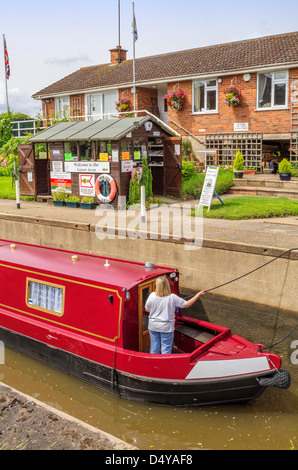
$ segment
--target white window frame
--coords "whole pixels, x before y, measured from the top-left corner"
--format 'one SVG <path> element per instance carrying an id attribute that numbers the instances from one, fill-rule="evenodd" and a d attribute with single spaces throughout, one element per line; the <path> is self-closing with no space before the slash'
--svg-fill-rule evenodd
<path id="1" fill-rule="evenodd" d="M 218 113 L 218 80 L 214 78 L 210 78 L 208 79 L 201 79 L 193 80 L 192 85 L 192 113 L 196 115 L 199 114 L 207 114 Z M 216 91 L 216 109 L 214 110 L 209 110 L 205 109 L 201 111 L 196 111 L 194 110 L 195 104 L 194 99 L 195 95 L 194 91 L 195 85 L 196 82 L 200 82 L 204 83 L 204 101 L 206 105 L 207 103 L 207 91 Z M 216 85 L 212 86 L 207 86 L 208 81 L 216 81 Z"/>
<path id="2" fill-rule="evenodd" d="M 70 115 L 70 96 L 64 95 L 66 96 L 56 97 L 55 100 L 55 116 L 56 116 L 60 119 L 64 117 L 69 117 Z M 67 105 L 66 105 L 68 109 L 66 110 L 64 110 L 63 100 L 67 100 Z"/>
<path id="3" fill-rule="evenodd" d="M 288 108 L 289 86 L 289 71 L 284 69 L 282 70 L 266 71 L 258 73 L 257 80 L 257 110 L 259 111 L 263 111 Z M 259 104 L 259 84 L 260 76 L 265 74 L 267 73 L 272 75 L 271 96 L 271 106 L 265 107 L 260 107 Z M 274 89 L 276 84 L 284 84 L 286 85 L 286 89 L 285 104 L 283 105 L 274 105 Z M 286 73 L 286 78 L 283 79 L 279 79 L 275 78 L 275 74 L 279 74 L 277 73 Z"/>
<path id="4" fill-rule="evenodd" d="M 98 93 L 91 93 L 85 94 L 85 109 L 87 110 L 86 115 L 88 116 L 87 119 L 90 120 L 93 118 L 92 114 L 89 114 L 88 103 L 88 98 L 91 96 L 100 96 L 101 106 L 101 112 L 96 115 L 95 119 L 101 119 L 110 117 L 105 115 L 103 108 L 104 106 L 104 101 L 103 97 L 106 95 L 115 95 L 115 101 L 117 101 L 118 97 L 118 90 L 113 90 L 115 91 L 109 91 Z M 115 104 L 114 112 L 117 113 L 116 106 Z"/>

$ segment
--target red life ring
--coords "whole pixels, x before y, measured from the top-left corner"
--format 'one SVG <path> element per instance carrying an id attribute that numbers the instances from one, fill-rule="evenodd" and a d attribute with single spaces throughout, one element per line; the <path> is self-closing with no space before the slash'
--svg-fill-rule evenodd
<path id="1" fill-rule="evenodd" d="M 109 175 L 107 174 L 102 174 L 96 179 L 95 186 L 95 193 L 97 197 L 101 202 L 106 203 L 110 203 L 115 199 L 117 192 L 117 188 L 115 180 Z M 101 190 L 101 186 L 103 190 L 102 192 Z"/>

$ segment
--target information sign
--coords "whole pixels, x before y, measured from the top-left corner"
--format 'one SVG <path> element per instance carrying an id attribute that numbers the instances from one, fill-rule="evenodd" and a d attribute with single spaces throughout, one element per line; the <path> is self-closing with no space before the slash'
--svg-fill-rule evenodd
<path id="1" fill-rule="evenodd" d="M 215 191 L 215 187 L 219 170 L 219 167 L 208 167 L 207 169 L 203 187 L 200 200 L 199 206 L 207 206 L 208 208 L 208 212 L 209 212 L 212 201 Z"/>

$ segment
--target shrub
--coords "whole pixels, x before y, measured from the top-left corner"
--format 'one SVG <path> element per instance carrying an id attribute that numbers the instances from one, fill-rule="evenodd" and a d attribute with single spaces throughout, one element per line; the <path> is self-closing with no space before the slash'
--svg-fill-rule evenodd
<path id="1" fill-rule="evenodd" d="M 145 186 L 145 190 L 146 200 L 150 200 L 153 196 L 152 185 L 152 174 L 151 170 L 148 165 L 148 163 L 146 157 L 143 157 L 142 162 L 142 176 L 140 182 L 140 186 Z"/>
<path id="2" fill-rule="evenodd" d="M 182 182 L 182 196 L 187 194 L 192 196 L 193 198 L 198 199 L 200 198 L 204 183 L 205 177 L 205 173 L 200 173 L 192 177 L 188 180 Z M 217 182 L 215 188 L 216 191 L 219 195 L 227 193 L 231 186 L 233 186 L 234 177 L 233 170 L 229 169 L 220 169 L 218 175 Z"/>
<path id="3" fill-rule="evenodd" d="M 64 188 L 60 188 L 53 192 L 53 196 L 52 196 L 54 201 L 65 201 L 67 199 L 68 195 L 68 194 Z"/>
<path id="4" fill-rule="evenodd" d="M 16 138 L 12 137 L 0 148 L 0 176 L 11 176 L 13 172 L 14 162 L 16 163 L 16 169 L 18 169 L 18 145 L 27 139 L 21 138 Z"/>
<path id="5" fill-rule="evenodd" d="M 80 202 L 80 198 L 77 196 L 70 194 L 66 197 L 65 201 L 66 200 L 68 202 L 76 202 L 76 203 Z"/>
<path id="6" fill-rule="evenodd" d="M 0 149 L 12 136 L 12 129 L 13 125 L 11 123 L 11 119 L 9 115 L 10 114 L 2 114 L 0 120 Z"/>
<path id="7" fill-rule="evenodd" d="M 291 173 L 291 163 L 285 158 L 279 163 L 278 168 L 279 166 L 279 173 Z"/>
<path id="8" fill-rule="evenodd" d="M 138 179 L 138 176 L 137 171 L 135 171 L 133 179 L 130 180 L 129 189 L 129 204 L 136 204 L 140 202 L 141 195 L 141 191 Z"/>
<path id="9" fill-rule="evenodd" d="M 196 171 L 194 166 L 191 162 L 183 160 L 182 161 L 182 180 L 187 181 L 191 178 L 196 175 Z"/>
<path id="10" fill-rule="evenodd" d="M 93 204 L 94 202 L 94 197 L 92 196 L 84 196 L 83 198 L 82 196 L 81 203 L 89 204 Z"/>
<path id="11" fill-rule="evenodd" d="M 235 158 L 234 162 L 233 167 L 235 171 L 243 171 L 244 167 L 244 159 L 240 151 L 238 151 L 235 157 Z"/>

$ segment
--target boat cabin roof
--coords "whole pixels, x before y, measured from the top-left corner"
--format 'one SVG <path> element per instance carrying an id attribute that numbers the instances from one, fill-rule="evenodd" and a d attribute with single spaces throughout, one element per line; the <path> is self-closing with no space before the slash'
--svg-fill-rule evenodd
<path id="1" fill-rule="evenodd" d="M 40 273 L 68 278 L 78 278 L 87 282 L 95 283 L 116 288 L 130 289 L 135 286 L 153 277 L 174 272 L 175 270 L 170 268 L 158 266 L 150 267 L 145 267 L 145 264 L 134 262 L 91 255 L 44 247 L 13 242 L 4 240 L 0 240 L 0 266 L 6 263 L 12 264 L 28 271 L 30 275 Z M 79 259 L 72 259 L 76 255 Z"/>

